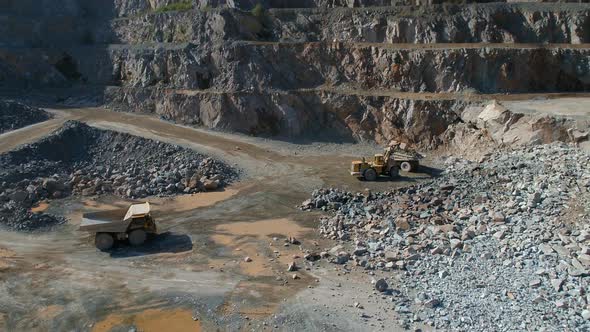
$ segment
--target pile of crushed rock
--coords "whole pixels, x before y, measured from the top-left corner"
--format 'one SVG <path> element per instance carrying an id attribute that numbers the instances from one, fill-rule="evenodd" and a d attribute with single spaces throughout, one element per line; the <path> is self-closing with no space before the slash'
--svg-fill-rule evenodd
<path id="1" fill-rule="evenodd" d="M 383 193 L 353 193 L 332 189 L 317 190 L 302 206 L 303 210 L 320 209 L 330 212 L 330 216 L 321 218 L 320 231 L 323 236 L 342 241 L 340 245 L 319 255 L 337 264 L 353 265 L 370 273 L 376 269 L 393 272 L 385 283 L 397 289 L 387 291 L 404 327 L 427 325 L 442 329 L 461 330 L 590 330 L 590 196 L 590 156 L 577 148 L 560 143 L 493 153 L 477 163 L 448 157 L 442 175 L 426 183 Z M 380 280 L 380 292 L 387 289 Z"/>
<path id="2" fill-rule="evenodd" d="M 186 148 L 117 132 L 96 129 L 79 122 L 70 121 L 57 131 L 41 140 L 0 156 L 0 224 L 19 230 L 27 230 L 62 222 L 63 218 L 31 213 L 29 208 L 41 200 L 62 198 L 71 195 L 90 196 L 104 194 L 113 194 L 127 198 L 141 198 L 154 195 L 161 196 L 195 193 L 219 188 L 237 179 L 238 174 L 235 170 L 223 163 Z"/>
<path id="3" fill-rule="evenodd" d="M 28 106 L 17 102 L 2 100 L 0 100 L 0 134 L 9 131 L 17 129 L 33 124 L 47 120 L 51 118 L 50 114 L 40 109 Z"/>

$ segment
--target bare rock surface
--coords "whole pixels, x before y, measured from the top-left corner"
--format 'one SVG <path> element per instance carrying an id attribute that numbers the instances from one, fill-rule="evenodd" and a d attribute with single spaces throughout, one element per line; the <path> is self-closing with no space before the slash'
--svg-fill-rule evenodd
<path id="1" fill-rule="evenodd" d="M 57 4 L 45 0 L 37 4 L 30 1 L 9 1 L 1 6 L 5 11 L 0 38 L 0 88 L 22 98 L 21 89 L 50 90 L 51 102 L 67 101 L 69 105 L 89 101 L 123 111 L 155 114 L 178 123 L 264 136 L 293 139 L 310 136 L 324 140 L 388 141 L 392 139 L 414 143 L 430 148 L 437 146 L 438 137 L 448 127 L 457 123 L 462 112 L 478 94 L 505 93 L 584 92 L 590 89 L 587 41 L 588 9 L 584 4 L 502 3 L 457 5 L 447 3 L 414 7 L 393 5 L 388 1 L 260 1 L 265 9 L 259 16 L 247 10 L 257 3 L 250 1 L 192 1 L 193 7 L 185 10 L 162 9 L 181 0 L 69 1 Z M 532 125 L 551 127 L 549 121 Z"/>

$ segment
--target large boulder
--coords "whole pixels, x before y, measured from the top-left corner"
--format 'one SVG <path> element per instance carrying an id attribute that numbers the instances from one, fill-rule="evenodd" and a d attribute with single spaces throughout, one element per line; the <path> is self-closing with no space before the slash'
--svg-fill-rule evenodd
<path id="1" fill-rule="evenodd" d="M 15 191 L 9 195 L 10 199 L 18 203 L 22 203 L 26 201 L 28 197 L 28 193 L 26 191 L 22 190 L 17 190 Z"/>
<path id="2" fill-rule="evenodd" d="M 208 190 L 216 190 L 219 186 L 220 183 L 219 180 L 205 179 L 207 180 L 202 181 L 205 189 Z"/>
<path id="3" fill-rule="evenodd" d="M 50 194 L 52 194 L 58 191 L 64 191 L 65 187 L 65 185 L 62 181 L 52 178 L 46 178 L 48 179 L 44 179 L 42 185 L 45 190 Z"/>

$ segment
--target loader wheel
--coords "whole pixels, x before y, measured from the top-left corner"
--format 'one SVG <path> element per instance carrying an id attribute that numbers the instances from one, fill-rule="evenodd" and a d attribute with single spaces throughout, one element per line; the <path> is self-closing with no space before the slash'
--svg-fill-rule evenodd
<path id="1" fill-rule="evenodd" d="M 104 251 L 108 250 L 112 248 L 114 244 L 114 240 L 113 236 L 109 233 L 97 233 L 95 237 L 95 244 L 98 249 L 102 251 Z"/>
<path id="2" fill-rule="evenodd" d="M 400 166 L 401 170 L 405 172 L 411 172 L 413 169 L 411 162 L 405 161 L 400 164 Z"/>
<path id="3" fill-rule="evenodd" d="M 389 177 L 393 179 L 398 177 L 399 175 L 399 168 L 395 166 L 392 166 L 389 170 Z"/>
<path id="4" fill-rule="evenodd" d="M 375 181 L 377 178 L 377 173 L 374 169 L 370 168 L 366 170 L 365 169 L 364 176 L 365 180 L 370 181 Z"/>
<path id="5" fill-rule="evenodd" d="M 133 246 L 137 246 L 142 245 L 145 241 L 147 237 L 145 230 L 141 229 L 136 229 L 132 231 L 131 231 L 128 236 L 129 243 Z"/>

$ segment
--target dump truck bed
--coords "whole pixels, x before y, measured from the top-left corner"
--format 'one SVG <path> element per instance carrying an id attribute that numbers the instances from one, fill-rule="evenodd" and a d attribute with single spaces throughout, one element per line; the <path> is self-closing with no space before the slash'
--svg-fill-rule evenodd
<path id="1" fill-rule="evenodd" d="M 118 210 L 114 210 L 88 213 L 83 214 L 82 221 L 79 230 L 93 232 L 124 232 L 128 225 L 128 221 L 123 221 L 128 209 L 122 209 Z"/>
<path id="2" fill-rule="evenodd" d="M 393 151 L 392 156 L 393 160 L 404 160 L 415 161 L 419 160 L 423 158 L 423 156 L 418 153 L 414 152 L 404 151 Z"/>
<path id="3" fill-rule="evenodd" d="M 81 222 L 79 230 L 81 231 L 96 232 L 115 232 L 117 233 L 126 231 L 129 224 L 134 218 L 140 218 L 150 215 L 150 203 L 146 202 L 145 203 L 133 204 L 127 209 L 123 209 L 97 212 L 83 214 L 82 222 Z"/>

